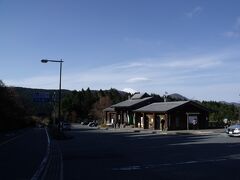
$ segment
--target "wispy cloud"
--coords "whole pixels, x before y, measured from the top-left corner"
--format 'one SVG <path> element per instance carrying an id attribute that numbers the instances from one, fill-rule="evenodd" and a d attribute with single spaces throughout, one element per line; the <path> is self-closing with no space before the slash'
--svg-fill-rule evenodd
<path id="1" fill-rule="evenodd" d="M 154 81 L 160 80 L 162 82 L 168 81 L 170 83 L 181 77 L 178 75 L 181 74 L 185 79 L 186 75 L 186 72 L 190 73 L 197 70 L 203 70 L 215 68 L 219 66 L 223 63 L 220 55 L 211 56 L 197 57 L 191 56 L 193 57 L 166 58 L 167 59 L 157 58 L 152 58 L 140 59 L 138 63 L 136 59 L 136 61 L 127 63 L 111 64 L 110 65 L 97 67 L 80 72 L 63 73 L 63 88 L 76 89 L 83 87 L 90 87 L 103 88 L 100 86 L 109 87 L 120 87 L 120 89 L 129 85 L 129 83 L 133 84 L 136 86 L 141 84 L 150 83 Z M 59 79 L 57 75 L 52 76 L 50 75 L 42 75 L 40 76 L 32 77 L 19 80 L 8 80 L 6 83 L 10 85 L 13 85 L 29 87 L 52 88 L 56 88 L 58 83 Z"/>
<path id="2" fill-rule="evenodd" d="M 136 78 L 131 78 L 126 81 L 126 82 L 131 83 L 137 83 L 150 81 L 151 80 L 145 77 L 134 77 Z"/>
<path id="3" fill-rule="evenodd" d="M 240 29 L 240 17 L 238 17 L 235 23 L 235 26 L 233 26 L 237 29 Z"/>
<path id="4" fill-rule="evenodd" d="M 196 7 L 189 12 L 186 13 L 186 16 L 189 18 L 194 18 L 192 17 L 196 16 L 200 15 L 203 10 L 203 8 L 199 6 Z"/>
<path id="5" fill-rule="evenodd" d="M 122 40 L 129 46 L 134 47 L 155 47 L 163 45 L 163 42 L 158 40 L 153 39 L 141 38 L 137 37 L 133 38 L 126 37 Z"/>
<path id="6" fill-rule="evenodd" d="M 151 93 L 160 93 L 166 91 L 174 93 L 175 92 L 182 93 L 190 96 L 201 97 L 196 94 L 202 94 L 203 89 L 207 92 L 206 88 L 211 86 L 211 90 L 215 84 L 217 88 L 222 84 L 234 83 L 234 78 L 240 75 L 238 70 L 236 69 L 238 65 L 232 66 L 231 62 L 240 57 L 240 53 L 236 47 L 236 50 L 227 51 L 221 50 L 213 54 L 180 56 L 175 55 L 164 58 L 149 58 L 131 61 L 125 63 L 111 64 L 105 66 L 95 67 L 77 72 L 63 72 L 62 86 L 66 89 L 80 89 L 89 87 L 92 89 L 108 89 L 112 87 L 129 92 L 144 91 Z M 38 88 L 57 89 L 58 87 L 59 77 L 56 75 L 53 76 L 49 75 L 41 75 L 36 77 L 14 80 L 5 80 L 5 84 L 9 85 Z M 233 71 L 236 75 L 232 75 Z"/>
<path id="7" fill-rule="evenodd" d="M 13 86 L 30 87 L 34 87 L 50 89 L 57 89 L 57 82 L 59 81 L 59 77 L 57 76 L 49 75 L 51 76 L 46 76 L 42 75 L 44 76 L 38 76 L 21 79 L 13 80 L 8 80 L 6 79 L 5 81 L 7 85 Z"/>
<path id="8" fill-rule="evenodd" d="M 111 65 L 111 69 L 124 71 L 122 70 L 131 70 L 135 69 L 142 70 L 144 71 L 147 67 L 147 69 L 152 68 L 152 69 L 161 68 L 177 69 L 181 68 L 182 70 L 185 69 L 201 69 L 210 68 L 222 64 L 222 59 L 224 59 L 223 54 L 217 54 L 219 55 L 214 55 L 194 56 L 189 56 L 191 57 L 186 56 L 182 57 L 182 56 L 177 57 L 173 57 L 161 58 L 163 57 L 157 58 L 143 58 L 138 60 L 138 63 L 136 59 L 134 62 L 130 62 L 125 64 L 115 64 Z"/>
<path id="9" fill-rule="evenodd" d="M 236 38 L 240 37 L 240 32 L 236 31 L 227 31 L 229 32 L 225 32 L 224 35 L 227 37 L 232 38 Z"/>
<path id="10" fill-rule="evenodd" d="M 215 57 L 199 57 L 195 58 L 182 60 L 177 60 L 169 62 L 168 62 L 161 64 L 165 67 L 174 68 L 190 69 L 195 68 L 193 69 L 208 68 L 213 67 L 218 65 L 222 63 L 221 60 L 220 60 Z"/>
<path id="11" fill-rule="evenodd" d="M 228 31 L 224 33 L 225 36 L 231 38 L 239 38 L 240 36 L 240 18 L 239 16 L 236 20 L 236 21 L 232 29 L 233 30 Z"/>
<path id="12" fill-rule="evenodd" d="M 118 69 L 133 68 L 145 67 L 147 64 L 143 62 L 131 62 L 127 64 L 119 64 L 118 66 L 114 66 Z"/>

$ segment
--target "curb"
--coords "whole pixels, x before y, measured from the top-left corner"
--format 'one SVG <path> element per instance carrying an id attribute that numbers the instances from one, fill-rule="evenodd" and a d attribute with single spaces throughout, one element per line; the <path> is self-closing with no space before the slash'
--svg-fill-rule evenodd
<path id="1" fill-rule="evenodd" d="M 222 131 L 218 131 L 220 132 L 213 130 L 205 131 L 200 130 L 192 131 L 194 130 L 186 131 L 188 130 L 184 131 L 166 131 L 154 130 L 150 130 L 134 129 L 120 129 L 104 128 L 100 128 L 100 130 L 103 130 L 113 132 L 125 132 L 142 133 L 147 133 L 163 135 L 205 135 L 214 134 L 223 133 Z"/>
<path id="2" fill-rule="evenodd" d="M 42 178 L 41 176 L 41 180 L 62 180 L 63 178 L 63 164 L 62 153 L 59 146 L 57 141 L 56 140 L 52 140 L 50 151 L 50 155 L 45 169 Z"/>
<path id="3" fill-rule="evenodd" d="M 37 170 L 31 179 L 32 180 L 38 180 L 43 178 L 45 169 L 47 165 L 50 153 L 50 147 L 51 143 L 47 129 L 45 127 L 45 130 L 47 137 L 48 142 L 47 151 L 45 156 Z"/>

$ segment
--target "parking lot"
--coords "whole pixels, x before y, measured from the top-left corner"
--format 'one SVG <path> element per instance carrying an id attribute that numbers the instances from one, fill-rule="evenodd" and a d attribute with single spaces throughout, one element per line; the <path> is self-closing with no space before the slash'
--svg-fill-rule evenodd
<path id="1" fill-rule="evenodd" d="M 71 139 L 63 141 L 59 141 L 63 156 L 63 171 L 64 179 L 119 179 L 174 179 L 178 178 L 183 179 L 223 179 L 227 178 L 234 179 L 239 179 L 238 166 L 240 159 L 240 155 L 239 151 L 240 145 L 240 139 L 229 137 L 224 132 L 219 132 L 209 131 L 209 133 L 191 134 L 186 134 L 182 133 L 178 134 L 168 134 L 154 133 L 150 131 L 136 132 L 127 129 L 123 130 L 89 128 L 89 127 L 74 124 L 72 130 L 67 132 Z"/>

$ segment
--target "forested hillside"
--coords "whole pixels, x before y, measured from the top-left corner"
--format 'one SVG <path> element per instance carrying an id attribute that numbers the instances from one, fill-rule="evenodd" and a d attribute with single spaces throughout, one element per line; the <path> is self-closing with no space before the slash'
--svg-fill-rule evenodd
<path id="1" fill-rule="evenodd" d="M 220 127 L 224 125 L 223 123 L 223 119 L 227 119 L 231 122 L 237 122 L 238 119 L 239 121 L 239 109 L 238 104 L 234 104 L 221 102 L 209 101 L 203 101 L 202 103 L 204 106 L 213 110 L 213 114 L 212 112 L 209 117 L 210 125 L 210 127 L 212 122 L 212 126 L 215 126 Z"/>
<path id="2" fill-rule="evenodd" d="M 0 79 L 0 130 L 10 129 L 22 127 L 33 124 L 35 123 L 36 119 L 41 120 L 45 119 L 52 120 L 58 116 L 58 90 L 33 89 L 17 87 L 7 87 Z M 85 90 L 83 89 L 79 91 L 62 90 L 62 118 L 71 122 L 78 122 L 88 120 L 95 120 L 102 121 L 102 110 L 114 104 L 129 98 L 130 94 L 115 89 L 105 90 L 91 90 L 89 88 Z M 228 120 L 237 122 L 239 114 L 239 108 L 238 104 L 234 104 L 221 102 L 207 101 L 202 101 L 202 105 L 213 110 L 209 117 L 210 125 L 219 127 L 223 126 L 223 119 L 227 118 Z M 45 102 L 34 101 L 33 95 L 36 93 L 45 93 L 49 94 L 49 100 Z M 171 96 L 166 100 L 170 101 L 183 100 L 182 95 Z M 180 100 L 176 97 L 181 97 Z M 158 95 L 154 95 L 157 96 L 164 99 Z"/>
<path id="3" fill-rule="evenodd" d="M 100 120 L 102 117 L 102 110 L 107 107 L 111 105 L 127 99 L 129 94 L 124 92 L 119 91 L 115 89 L 105 90 L 91 90 L 89 88 L 85 90 L 76 91 L 62 90 L 62 119 L 72 122 L 77 122 L 85 120 Z M 45 118 L 43 117 L 48 117 L 52 119 L 58 117 L 58 90 L 54 90 L 34 89 L 15 87 L 14 89 L 19 95 L 19 97 L 26 110 L 27 115 L 31 116 L 35 116 Z M 34 101 L 33 96 L 36 93 L 45 93 L 49 94 L 50 99 L 46 102 L 42 102 Z"/>
<path id="4" fill-rule="evenodd" d="M 28 124 L 28 120 L 26 114 L 26 110 L 23 105 L 17 93 L 12 89 L 6 87 L 4 83 L 0 80 L 0 131 L 12 129 L 19 128 L 23 127 Z"/>
<path id="5" fill-rule="evenodd" d="M 98 120 L 98 121 L 102 119 L 102 110 L 112 105 L 113 104 L 120 102 L 127 99 L 129 95 L 128 93 L 122 92 L 119 91 L 115 89 L 105 90 L 96 91 L 92 91 L 88 88 L 87 90 L 82 89 L 81 91 L 74 91 L 66 96 L 64 97 L 62 105 L 63 107 L 63 114 L 64 112 L 66 118 L 72 122 L 88 120 Z"/>

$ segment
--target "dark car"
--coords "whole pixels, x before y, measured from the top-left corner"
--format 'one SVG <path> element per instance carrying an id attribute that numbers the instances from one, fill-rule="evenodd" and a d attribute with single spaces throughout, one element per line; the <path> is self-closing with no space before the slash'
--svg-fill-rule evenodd
<path id="1" fill-rule="evenodd" d="M 64 122 L 63 125 L 63 129 L 66 130 L 71 130 L 71 124 L 67 122 Z"/>

